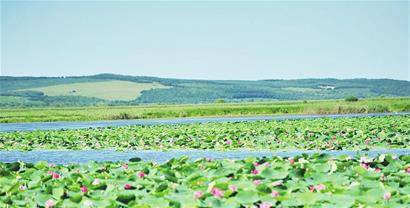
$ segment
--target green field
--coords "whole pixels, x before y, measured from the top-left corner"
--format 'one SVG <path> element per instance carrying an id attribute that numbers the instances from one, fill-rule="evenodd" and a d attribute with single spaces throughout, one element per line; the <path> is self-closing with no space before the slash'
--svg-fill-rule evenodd
<path id="1" fill-rule="evenodd" d="M 125 81 L 103 81 L 99 82 L 93 82 L 77 83 L 56 85 L 44 87 L 24 89 L 18 91 L 38 91 L 43 93 L 48 96 L 77 96 L 92 97 L 107 100 L 112 100 L 127 101 L 134 100 L 140 96 L 142 91 L 154 89 L 163 89 L 167 87 L 158 83 L 140 83 Z"/>
<path id="2" fill-rule="evenodd" d="M 0 109 L 0 123 L 21 122 L 46 121 L 80 121 L 101 120 L 124 119 L 159 118 L 193 117 L 216 116 L 236 116 L 259 115 L 294 114 L 329 114 L 387 112 L 401 112 L 410 111 L 410 98 L 387 98 L 383 99 L 364 99 L 357 102 L 347 102 L 343 100 L 317 101 L 287 101 L 265 102 L 232 103 L 210 104 L 184 105 L 152 105 L 130 106 L 113 106 L 91 107 L 72 107 L 50 108 L 24 108 Z"/>

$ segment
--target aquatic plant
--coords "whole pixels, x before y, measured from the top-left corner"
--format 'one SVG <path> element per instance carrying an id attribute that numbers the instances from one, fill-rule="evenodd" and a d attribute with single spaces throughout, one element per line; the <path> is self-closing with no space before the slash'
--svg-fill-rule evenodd
<path id="1" fill-rule="evenodd" d="M 374 158 L 362 157 L 351 158 L 346 156 L 335 157 L 323 154 L 315 154 L 311 156 L 304 155 L 291 158 L 273 157 L 256 158 L 250 157 L 243 160 L 214 160 L 200 159 L 193 161 L 186 157 L 174 158 L 164 163 L 142 162 L 128 162 L 128 169 L 123 169 L 123 162 L 112 162 L 60 165 L 49 166 L 45 161 L 34 164 L 22 163 L 0 163 L 0 207 L 160 207 L 298 207 L 302 206 L 315 207 L 319 206 L 332 207 L 410 207 L 410 173 L 406 170 L 410 169 L 410 156 L 380 155 Z M 55 180 L 49 173 L 59 173 L 60 177 Z M 251 174 L 256 169 L 260 174 Z M 364 162 L 368 168 L 363 167 Z"/>

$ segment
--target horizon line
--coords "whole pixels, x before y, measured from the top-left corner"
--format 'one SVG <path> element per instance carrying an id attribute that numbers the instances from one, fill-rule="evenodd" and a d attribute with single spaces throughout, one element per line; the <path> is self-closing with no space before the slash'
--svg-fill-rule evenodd
<path id="1" fill-rule="evenodd" d="M 168 77 L 164 77 L 148 75 L 134 75 L 126 74 L 106 73 L 97 73 L 99 74 L 73 75 L 62 75 L 58 76 L 54 75 L 41 75 L 37 76 L 29 75 L 4 75 L 0 74 L 0 77 L 5 77 L 28 78 L 71 78 L 86 77 L 104 75 L 130 76 L 131 77 L 144 77 L 164 79 L 188 80 L 209 81 L 279 81 L 284 80 L 282 81 L 296 80 L 317 79 L 322 80 L 320 79 L 349 80 L 358 80 L 362 79 L 367 80 L 388 80 L 405 81 L 410 82 L 410 77 L 409 79 L 405 79 L 381 78 L 368 78 L 364 77 L 346 78 L 324 77 L 321 78 L 317 77 L 295 78 L 278 78 L 256 79 L 212 79 L 190 78 L 184 78 Z"/>

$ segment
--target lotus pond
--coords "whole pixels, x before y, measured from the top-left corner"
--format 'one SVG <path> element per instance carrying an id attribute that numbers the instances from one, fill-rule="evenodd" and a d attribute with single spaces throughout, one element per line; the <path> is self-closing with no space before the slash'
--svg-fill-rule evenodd
<path id="1" fill-rule="evenodd" d="M 410 207 L 410 156 L 408 152 L 410 145 L 410 115 L 399 116 L 322 119 L 191 124 L 112 127 L 99 128 L 0 133 L 0 157 L 9 157 L 17 152 L 19 157 L 29 153 L 41 152 L 41 157 L 53 162 L 53 151 L 65 150 L 98 151 L 105 155 L 96 162 L 65 164 L 54 164 L 45 162 L 29 163 L 20 162 L 6 163 L 1 161 L 16 161 L 9 158 L 0 160 L 0 207 L 194 207 L 257 207 L 261 208 L 280 207 Z M 108 152 L 114 152 L 124 158 L 133 150 L 168 151 L 164 153 L 168 159 L 158 162 L 150 161 L 154 157 L 113 162 L 107 161 Z M 176 154 L 169 156 L 171 152 L 192 151 L 196 152 L 200 150 L 206 152 L 220 152 L 212 155 L 220 160 L 207 159 L 190 154 L 194 159 Z M 323 150 L 350 150 L 345 152 L 361 150 L 356 156 L 322 154 L 314 152 Z M 406 152 L 399 156 L 384 154 L 365 156 L 367 150 L 378 151 Z M 225 158 L 224 153 L 231 154 L 231 150 L 242 152 L 256 152 L 252 154 L 242 155 L 234 160 Z M 290 155 L 274 155 L 273 151 L 279 152 L 288 150 L 298 150 L 300 154 Z M 312 154 L 303 154 L 304 150 L 312 150 Z M 94 157 L 89 153 L 90 161 Z M 36 150 L 24 153 L 18 152 Z"/>
<path id="2" fill-rule="evenodd" d="M 385 117 L 343 118 L 334 119 L 326 118 L 311 120 L 258 121 L 253 122 L 217 123 L 168 125 L 111 127 L 102 128 L 80 129 L 21 132 L 6 132 L 0 133 L 0 150 L 32 150 L 65 149 L 81 150 L 92 149 L 142 150 L 193 149 L 232 150 L 244 149 L 251 150 L 288 150 L 292 149 L 305 150 L 341 150 L 350 149 L 354 150 L 410 148 L 410 116 L 387 116 Z"/>
<path id="3" fill-rule="evenodd" d="M 15 163 L 0 163 L 0 207 L 131 207 L 259 207 L 263 208 L 278 207 L 410 207 L 410 156 L 402 156 L 380 155 L 374 158 L 341 156 L 335 157 L 323 154 L 315 154 L 310 156 L 304 155 L 290 158 L 273 156 L 259 158 L 251 157 L 241 160 L 214 160 L 200 159 L 193 161 L 186 157 L 174 158 L 164 163 L 145 162 L 134 159 L 126 163 L 112 162 L 60 165 L 56 165 L 40 162 L 35 164 Z"/>

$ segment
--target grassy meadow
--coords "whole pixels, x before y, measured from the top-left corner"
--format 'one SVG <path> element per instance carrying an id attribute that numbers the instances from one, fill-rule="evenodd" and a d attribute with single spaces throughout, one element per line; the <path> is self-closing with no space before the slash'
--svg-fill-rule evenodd
<path id="1" fill-rule="evenodd" d="M 125 81 L 113 80 L 115 81 L 105 81 L 95 82 L 77 83 L 63 84 L 43 87 L 35 88 L 23 89 L 19 91 L 38 91 L 43 93 L 48 96 L 77 96 L 92 97 L 107 100 L 111 100 L 128 101 L 133 100 L 140 96 L 142 91 L 147 90 L 165 88 L 169 88 L 158 83 L 140 83 Z"/>
<path id="2" fill-rule="evenodd" d="M 362 99 L 356 102 L 346 102 L 345 100 L 309 101 L 287 101 L 265 102 L 227 103 L 184 105 L 150 105 L 128 106 L 111 106 L 89 107 L 71 107 L 49 108 L 6 108 L 0 109 L 0 123 L 24 122 L 73 121 L 107 120 L 124 119 L 138 119 L 161 118 L 195 117 L 216 116 L 237 116 L 260 115 L 293 114 L 329 114 L 390 112 L 403 112 L 410 111 L 410 98 L 406 97 L 403 98 Z"/>

